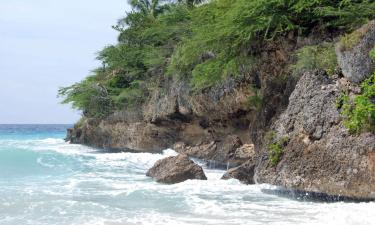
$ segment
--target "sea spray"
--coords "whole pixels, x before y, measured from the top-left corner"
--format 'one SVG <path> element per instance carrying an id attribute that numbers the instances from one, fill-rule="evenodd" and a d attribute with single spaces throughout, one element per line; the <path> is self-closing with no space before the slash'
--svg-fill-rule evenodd
<path id="1" fill-rule="evenodd" d="M 166 150 L 161 154 L 139 153 L 104 153 L 100 150 L 79 145 L 71 145 L 63 141 L 65 130 L 52 131 L 42 126 L 32 132 L 23 127 L 17 134 L 17 129 L 13 129 L 12 135 L 0 134 L 0 225 L 31 224 L 54 224 L 58 225 L 75 224 L 79 225 L 106 224 L 117 225 L 126 224 L 266 224 L 371 224 L 375 219 L 375 203 L 320 203 L 295 200 L 262 193 L 261 189 L 273 189 L 268 185 L 244 185 L 236 180 L 219 180 L 226 168 L 220 169 L 198 161 L 204 166 L 208 181 L 192 180 L 173 185 L 162 185 L 145 176 L 145 172 L 158 160 L 176 154 L 172 149 Z"/>

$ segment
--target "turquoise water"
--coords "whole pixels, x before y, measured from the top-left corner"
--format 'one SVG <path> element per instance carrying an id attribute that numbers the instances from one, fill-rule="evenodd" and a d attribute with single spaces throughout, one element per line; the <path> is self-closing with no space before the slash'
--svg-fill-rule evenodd
<path id="1" fill-rule="evenodd" d="M 104 225 L 143 224 L 280 224 L 375 224 L 375 203 L 325 203 L 303 202 L 262 193 L 261 188 L 274 188 L 266 185 L 243 185 L 235 180 L 224 181 L 219 179 L 225 171 L 205 169 L 208 181 L 190 180 L 176 185 L 164 185 L 155 183 L 152 179 L 145 176 L 145 172 L 159 159 L 176 153 L 172 150 L 166 150 L 163 154 L 133 153 L 105 153 L 85 146 L 68 144 L 63 141 L 67 125 L 0 125 L 0 225 L 7 225 L 69 225 Z"/>

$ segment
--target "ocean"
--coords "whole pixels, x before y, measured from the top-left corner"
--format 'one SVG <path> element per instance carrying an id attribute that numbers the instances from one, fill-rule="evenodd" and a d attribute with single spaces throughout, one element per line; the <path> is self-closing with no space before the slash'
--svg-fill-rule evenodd
<path id="1" fill-rule="evenodd" d="M 169 149 L 160 154 L 140 153 L 111 153 L 80 145 L 69 144 L 64 141 L 66 130 L 71 125 L 0 125 L 0 225 L 110 225 L 155 224 L 171 225 L 186 224 L 220 224 L 224 225 L 239 224 L 353 224 L 358 225 L 375 224 L 375 203 L 349 203 L 341 202 L 331 203 L 304 201 L 263 193 L 262 189 L 276 188 L 269 185 L 244 185 L 235 180 L 219 180 L 226 171 L 209 169 L 201 162 L 209 180 L 189 180 L 182 183 L 171 185 L 158 184 L 151 178 L 145 176 L 146 171 L 159 159 L 176 154 L 173 150 Z"/>

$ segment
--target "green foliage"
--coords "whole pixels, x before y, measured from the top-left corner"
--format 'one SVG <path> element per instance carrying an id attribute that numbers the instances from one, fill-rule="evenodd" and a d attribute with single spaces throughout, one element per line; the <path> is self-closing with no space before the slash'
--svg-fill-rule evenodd
<path id="1" fill-rule="evenodd" d="M 363 34 L 359 31 L 354 31 L 354 32 L 347 34 L 342 37 L 340 41 L 340 45 L 343 50 L 348 49 L 350 49 L 354 47 L 359 41 L 363 36 Z"/>
<path id="2" fill-rule="evenodd" d="M 365 130 L 375 132 L 375 72 L 371 77 L 364 81 L 363 81 L 361 85 L 362 93 L 356 96 L 352 100 L 346 93 L 339 98 L 342 103 L 341 108 L 342 109 L 341 113 L 344 117 L 344 125 L 348 128 L 351 133 L 359 133 Z"/>
<path id="3" fill-rule="evenodd" d="M 126 107 L 133 107 L 139 104 L 144 101 L 145 92 L 144 88 L 140 87 L 142 86 L 142 82 L 140 81 L 136 81 L 138 82 L 133 82 L 131 86 L 126 88 L 122 88 L 120 93 L 116 96 L 113 97 L 113 100 L 118 109 L 120 109 Z"/>
<path id="4" fill-rule="evenodd" d="M 345 103 L 349 102 L 349 96 L 347 92 L 342 91 L 342 92 L 338 98 L 336 100 L 335 105 L 337 109 L 341 109 Z"/>
<path id="5" fill-rule="evenodd" d="M 143 14 L 148 15 L 154 17 L 161 13 L 167 8 L 168 8 L 168 5 L 164 4 L 161 4 L 166 1 L 164 0 L 128 0 L 128 2 L 134 10 L 135 10 L 142 13 Z"/>
<path id="6" fill-rule="evenodd" d="M 282 35 L 289 31 L 297 31 L 301 34 L 307 34 L 315 27 L 322 29 L 333 29 L 344 28 L 349 30 L 370 18 L 374 18 L 375 2 L 371 1 L 354 1 L 292 0 L 214 0 L 192 11 L 191 36 L 183 40 L 174 54 L 168 69 L 171 74 L 177 74 L 189 77 L 192 73 L 192 85 L 199 90 L 219 83 L 218 79 L 224 80 L 227 75 L 222 68 L 227 67 L 228 63 L 234 61 L 241 66 L 241 63 L 236 60 L 238 56 L 247 57 L 252 54 L 249 50 L 256 42 L 271 40 L 276 36 Z M 322 63 L 324 67 L 329 66 L 327 69 L 329 73 L 333 72 L 332 66 L 333 53 L 330 47 L 324 54 L 329 56 L 328 60 Z M 200 59 L 207 52 L 212 52 L 216 60 L 212 59 L 208 62 Z"/>
<path id="7" fill-rule="evenodd" d="M 206 0 L 178 0 L 179 3 L 181 3 L 185 4 L 189 7 L 194 7 L 192 6 L 197 5 L 204 2 Z"/>
<path id="8" fill-rule="evenodd" d="M 128 15 L 117 24 L 114 28 L 120 32 L 119 38 L 119 44 L 108 46 L 98 53 L 97 59 L 101 61 L 103 66 L 94 70 L 93 75 L 84 80 L 69 87 L 61 88 L 58 94 L 66 99 L 62 103 L 72 103 L 72 107 L 82 110 L 85 116 L 90 117 L 104 117 L 115 110 L 138 106 L 146 99 L 148 90 L 145 83 L 149 81 L 152 76 L 163 74 L 169 58 L 172 54 L 178 42 L 189 33 L 189 26 L 190 16 L 189 11 L 185 5 L 154 5 L 165 1 L 157 1 L 142 0 L 138 1 L 132 1 L 133 9 Z"/>
<path id="9" fill-rule="evenodd" d="M 192 72 L 192 81 L 194 84 L 195 89 L 204 89 L 202 88 L 213 86 L 222 80 L 221 75 L 222 77 L 221 71 L 222 73 L 222 66 L 220 60 L 214 59 L 212 59 L 196 66 Z"/>
<path id="10" fill-rule="evenodd" d="M 375 46 L 370 52 L 370 56 L 373 60 L 374 62 L 375 60 Z"/>
<path id="11" fill-rule="evenodd" d="M 62 103 L 71 103 L 74 108 L 83 110 L 84 115 L 88 117 L 103 117 L 109 114 L 112 110 L 112 102 L 105 87 L 95 82 L 95 77 L 88 77 L 83 81 L 68 87 L 62 88 L 59 91 L 59 96 L 66 96 Z"/>
<path id="12" fill-rule="evenodd" d="M 289 137 L 287 136 L 277 139 L 276 135 L 277 136 L 275 131 L 270 131 L 266 133 L 265 138 L 265 139 L 267 143 L 267 147 L 269 155 L 269 161 L 272 166 L 276 166 L 279 162 L 283 153 L 285 147 L 289 141 Z"/>
<path id="13" fill-rule="evenodd" d="M 329 75 L 333 75 L 335 71 L 337 64 L 337 58 L 334 47 L 333 43 L 325 43 L 320 45 L 306 46 L 300 49 L 296 52 L 297 62 L 292 66 L 292 70 L 296 73 L 305 70 L 320 69 L 325 71 Z"/>
<path id="14" fill-rule="evenodd" d="M 253 94 L 252 96 L 248 97 L 247 101 L 247 105 L 249 109 L 253 109 L 256 110 L 260 109 L 263 102 L 263 97 L 260 89 L 254 86 L 250 86 L 252 87 L 250 88 Z"/>
<path id="15" fill-rule="evenodd" d="M 333 30 L 337 29 L 350 30 L 369 19 L 374 18 L 375 2 L 362 0 L 355 1 L 347 0 L 328 1 L 322 0 L 213 0 L 209 1 L 195 0 L 130 0 L 131 11 L 113 27 L 119 34 L 117 44 L 106 47 L 98 53 L 97 59 L 102 62 L 102 67 L 95 69 L 90 77 L 69 87 L 61 88 L 59 94 L 66 99 L 62 103 L 72 103 L 73 107 L 81 110 L 89 117 L 104 117 L 115 110 L 140 105 L 147 97 L 149 84 L 156 76 L 161 77 L 165 74 L 176 75 L 191 81 L 193 89 L 197 91 L 217 85 L 230 76 L 236 78 L 252 69 L 257 52 L 257 45 L 263 42 L 269 41 L 290 31 L 298 31 L 300 35 L 305 35 L 317 28 L 321 30 Z M 329 56 L 326 61 L 314 63 L 330 71 L 331 52 L 327 50 L 322 56 Z M 261 96 L 258 95 L 249 101 L 256 105 L 261 101 Z"/>
<path id="16" fill-rule="evenodd" d="M 269 160 L 272 166 L 276 166 L 278 164 L 283 153 L 283 148 L 281 144 L 277 142 L 278 143 L 273 143 L 269 145 L 268 144 L 269 156 Z"/>

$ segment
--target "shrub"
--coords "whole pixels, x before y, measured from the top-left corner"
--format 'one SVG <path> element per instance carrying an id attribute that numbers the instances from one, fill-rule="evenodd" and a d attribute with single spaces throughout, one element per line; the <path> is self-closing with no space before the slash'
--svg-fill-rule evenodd
<path id="1" fill-rule="evenodd" d="M 97 59 L 101 61 L 103 66 L 94 70 L 92 75 L 88 78 L 71 86 L 59 89 L 59 95 L 65 98 L 63 103 L 72 103 L 73 107 L 83 111 L 85 116 L 92 117 L 104 117 L 110 113 L 117 109 L 123 109 L 127 107 L 133 107 L 142 103 L 146 97 L 147 91 L 143 83 L 148 82 L 152 76 L 158 76 L 163 75 L 166 65 L 178 42 L 189 33 L 189 23 L 190 19 L 189 11 L 185 5 L 179 5 L 172 4 L 161 7 L 156 6 L 157 11 L 150 11 L 139 8 L 143 5 L 137 5 L 132 12 L 128 13 L 126 17 L 113 28 L 120 32 L 117 45 L 109 45 L 98 53 Z M 97 90 L 105 90 L 103 93 Z M 132 3 L 138 4 L 136 0 Z M 142 4 L 147 2 L 143 0 Z"/>
<path id="2" fill-rule="evenodd" d="M 287 136 L 285 136 L 279 139 L 276 138 L 276 132 L 274 131 L 270 131 L 266 133 L 265 138 L 267 143 L 267 147 L 269 155 L 269 161 L 272 166 L 276 166 L 279 162 L 283 153 L 285 145 L 286 146 L 289 141 L 289 137 Z"/>
<path id="3" fill-rule="evenodd" d="M 374 18 L 375 2 L 365 1 L 344 1 L 296 0 L 292 1 L 286 0 L 214 0 L 192 11 L 191 36 L 183 40 L 173 55 L 169 69 L 170 73 L 188 76 L 192 75 L 191 83 L 194 88 L 199 90 L 219 83 L 218 79 L 224 80 L 227 75 L 223 69 L 227 66 L 229 62 L 237 61 L 236 56 L 249 57 L 254 53 L 250 51 L 255 43 L 272 40 L 276 36 L 282 35 L 289 31 L 298 31 L 303 35 L 308 34 L 314 27 L 318 27 L 322 30 L 327 29 L 345 29 L 350 30 L 370 18 Z M 319 48 L 324 56 L 329 58 L 317 65 L 325 68 L 331 75 L 334 70 L 333 65 L 334 53 L 333 48 Z M 209 62 L 199 60 L 201 55 L 206 52 L 212 52 L 216 59 Z M 320 63 L 316 58 L 315 63 Z M 216 68 L 212 68 L 214 63 Z"/>
<path id="4" fill-rule="evenodd" d="M 89 77 L 80 83 L 67 87 L 59 89 L 59 96 L 66 96 L 62 103 L 71 103 L 74 108 L 83 110 L 83 114 L 87 117 L 104 117 L 113 111 L 113 103 L 105 87 L 99 84 L 92 81 L 93 77 Z"/>
<path id="5" fill-rule="evenodd" d="M 291 67 L 294 72 L 300 72 L 304 70 L 320 69 L 325 71 L 329 75 L 333 75 L 335 71 L 337 64 L 337 58 L 334 47 L 333 43 L 325 43 L 320 45 L 306 46 L 300 49 L 296 52 L 297 62 Z"/>
<path id="6" fill-rule="evenodd" d="M 279 143 L 273 143 L 269 145 L 268 144 L 269 156 L 269 160 L 272 166 L 276 166 L 279 163 L 281 155 L 283 154 L 283 146 Z"/>
<path id="7" fill-rule="evenodd" d="M 250 88 L 252 93 L 255 93 L 252 96 L 248 97 L 247 101 L 247 105 L 249 109 L 253 109 L 256 110 L 260 109 L 263 102 L 263 97 L 260 89 L 254 86 L 251 86 Z"/>
<path id="8" fill-rule="evenodd" d="M 348 95 L 344 95 L 340 98 L 342 102 L 342 109 L 341 113 L 345 118 L 343 122 L 345 126 L 349 129 L 349 132 L 353 134 L 363 132 L 361 131 L 367 130 L 375 133 L 375 72 L 371 77 L 362 82 L 361 86 L 362 92 L 351 100 Z"/>
<path id="9" fill-rule="evenodd" d="M 344 117 L 344 124 L 349 130 L 349 132 L 353 134 L 363 132 L 361 131 L 367 130 L 371 132 L 375 132 L 375 71 L 370 77 L 361 83 L 361 94 L 357 95 L 352 100 L 347 93 L 344 93 L 339 97 L 337 106 L 341 106 L 341 113 Z M 375 46 L 370 52 L 370 57 L 375 61 Z"/>
<path id="10" fill-rule="evenodd" d="M 370 56 L 373 60 L 375 63 L 375 46 L 370 52 Z"/>
<path id="11" fill-rule="evenodd" d="M 360 40 L 363 36 L 363 33 L 359 31 L 354 31 L 354 32 L 347 34 L 342 37 L 340 41 L 340 47 L 344 50 L 353 48 Z"/>
<path id="12" fill-rule="evenodd" d="M 132 11 L 127 13 L 113 28 L 119 32 L 118 43 L 107 47 L 98 53 L 97 59 L 101 61 L 102 67 L 95 69 L 91 77 L 69 87 L 60 89 L 59 95 L 65 97 L 64 103 L 72 103 L 73 107 L 81 110 L 88 116 L 104 116 L 115 110 L 142 103 L 148 92 L 145 85 L 140 86 L 135 83 L 145 83 L 155 80 L 154 76 L 162 77 L 166 73 L 179 76 L 190 81 L 194 90 L 199 91 L 219 84 L 229 76 L 237 78 L 246 73 L 254 63 L 254 59 L 259 52 L 261 44 L 283 35 L 290 31 L 297 32 L 301 35 L 306 35 L 313 30 L 341 30 L 348 31 L 369 19 L 374 19 L 375 2 L 362 0 L 357 1 L 341 0 L 333 1 L 311 0 L 211 0 L 202 5 L 200 0 L 179 1 L 149 0 L 131 0 Z M 322 51 L 322 62 L 315 60 L 315 64 L 331 73 L 331 51 L 318 48 Z M 259 95 L 250 101 L 259 102 Z"/>
<path id="13" fill-rule="evenodd" d="M 115 104 L 118 109 L 135 107 L 144 101 L 145 92 L 140 83 L 132 83 L 134 84 L 130 87 L 121 89 L 121 91 L 118 95 L 113 97 L 113 100 Z"/>

